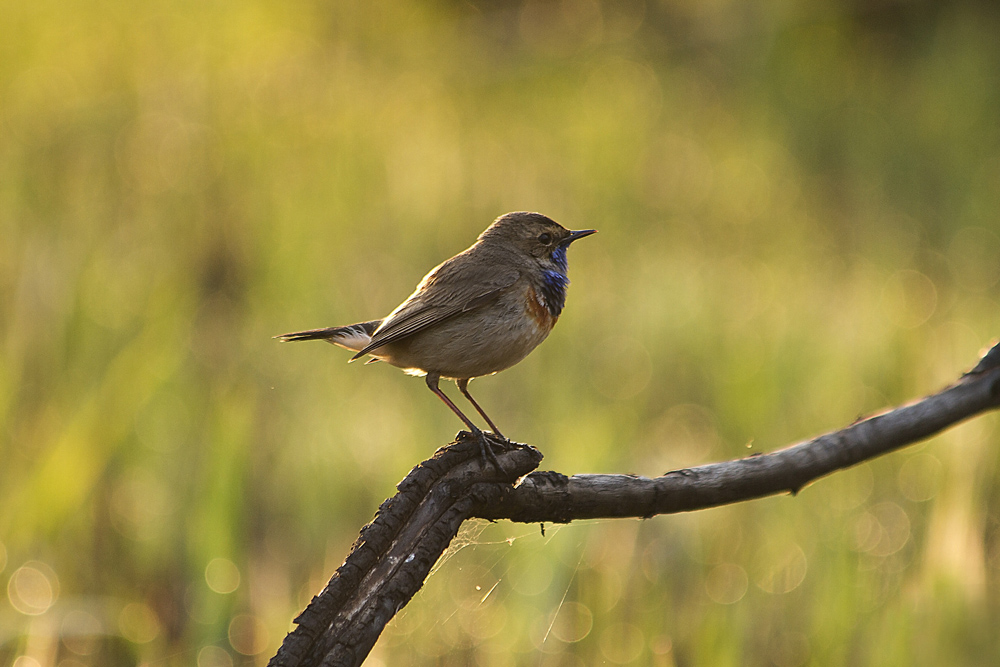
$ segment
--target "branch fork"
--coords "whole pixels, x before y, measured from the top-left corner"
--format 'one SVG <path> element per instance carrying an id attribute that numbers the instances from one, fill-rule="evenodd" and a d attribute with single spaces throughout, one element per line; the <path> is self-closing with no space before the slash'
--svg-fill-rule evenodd
<path id="1" fill-rule="evenodd" d="M 360 666 L 390 619 L 414 596 L 465 520 L 474 517 L 532 523 L 565 523 L 581 519 L 635 517 L 648 518 L 658 514 L 692 511 L 786 492 L 794 494 L 818 478 L 925 439 L 960 422 L 1000 406 L 1000 342 L 991 348 L 973 369 L 936 394 L 855 422 L 840 430 L 766 454 L 669 472 L 656 478 L 617 474 L 565 475 L 551 471 L 533 472 L 543 459 L 539 450 L 486 434 L 488 444 L 499 449 L 498 466 L 482 461 L 479 437 L 462 431 L 454 443 L 438 450 L 432 458 L 416 466 L 397 487 L 397 494 L 383 502 L 372 522 L 364 527 L 349 556 L 324 589 L 295 620 L 297 627 L 288 635 L 268 667 Z"/>

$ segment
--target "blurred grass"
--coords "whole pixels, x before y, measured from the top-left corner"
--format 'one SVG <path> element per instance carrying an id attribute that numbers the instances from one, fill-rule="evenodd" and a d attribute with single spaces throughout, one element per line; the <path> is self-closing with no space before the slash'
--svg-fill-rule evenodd
<path id="1" fill-rule="evenodd" d="M 325 346 L 278 346 L 272 334 L 381 316 L 404 298 L 427 269 L 467 245 L 497 214 L 537 209 L 574 228 L 597 227 L 601 234 L 573 248 L 569 305 L 549 341 L 518 367 L 476 384 L 477 394 L 510 435 L 541 447 L 552 470 L 647 474 L 761 451 L 843 425 L 856 416 L 933 391 L 963 372 L 1000 328 L 1000 116 L 1000 17 L 992 2 L 748 3 L 730 2 L 327 3 L 257 1 L 238 4 L 0 2 L 0 556 L 0 661 L 6 666 L 265 664 L 297 612 L 339 564 L 362 526 L 409 468 L 451 437 L 459 424 L 421 385 L 388 367 L 346 366 L 345 355 Z M 683 516 L 563 526 L 474 525 L 378 644 L 369 664 L 918 665 L 989 665 L 1000 656 L 996 418 L 988 415 L 903 452 L 821 481 L 799 494 Z"/>

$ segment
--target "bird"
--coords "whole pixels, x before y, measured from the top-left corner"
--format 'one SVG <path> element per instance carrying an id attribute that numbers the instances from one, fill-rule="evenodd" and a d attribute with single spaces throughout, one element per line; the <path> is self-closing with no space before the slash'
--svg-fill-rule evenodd
<path id="1" fill-rule="evenodd" d="M 491 375 L 517 364 L 546 339 L 564 309 L 568 284 L 567 249 L 571 243 L 595 233 L 594 229 L 571 231 L 541 213 L 520 211 L 501 215 L 479 236 L 473 245 L 430 270 L 409 297 L 384 318 L 347 325 L 288 333 L 274 337 L 283 342 L 323 340 L 355 353 L 350 362 L 369 355 L 368 363 L 379 361 L 398 367 L 410 375 L 423 376 L 429 389 L 447 405 L 478 440 L 483 457 L 502 471 L 483 433 L 438 386 L 441 379 L 451 380 L 497 436 L 510 443 L 467 389 L 473 378 Z"/>

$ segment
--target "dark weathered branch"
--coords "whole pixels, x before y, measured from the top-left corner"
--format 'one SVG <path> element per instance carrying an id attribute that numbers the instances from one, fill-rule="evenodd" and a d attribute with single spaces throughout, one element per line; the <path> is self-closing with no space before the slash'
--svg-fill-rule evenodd
<path id="1" fill-rule="evenodd" d="M 397 487 L 398 493 L 381 504 L 374 520 L 363 529 L 350 554 L 325 587 L 295 620 L 297 628 L 288 635 L 268 666 L 360 665 L 368 654 L 387 623 L 419 590 L 433 565 L 444 551 L 474 508 L 499 502 L 502 496 L 512 490 L 512 482 L 537 467 L 542 458 L 538 450 L 527 446 L 508 448 L 497 456 L 507 475 L 501 474 L 491 466 L 482 467 L 479 443 L 464 433 L 457 443 L 441 449 L 430 459 L 415 467 Z"/>
<path id="2" fill-rule="evenodd" d="M 580 519 L 630 517 L 642 517 L 702 509 L 785 492 L 795 493 L 808 483 L 829 474 L 927 438 L 946 428 L 984 411 L 1000 407 L 1000 353 L 1000 344 L 992 350 L 992 366 L 982 363 L 945 390 L 913 403 L 858 421 L 843 429 L 767 454 L 669 472 L 658 478 L 602 474 L 566 476 L 552 472 L 534 472 L 499 503 L 478 507 L 472 516 L 494 520 L 505 519 L 521 522 L 567 522 Z"/>
<path id="3" fill-rule="evenodd" d="M 515 489 L 511 482 L 537 467 L 542 455 L 533 447 L 507 445 L 498 457 L 508 477 L 480 461 L 478 444 L 463 432 L 457 443 L 438 451 L 433 458 L 417 466 L 398 486 L 398 493 L 383 503 L 373 522 L 364 528 L 350 555 L 325 588 L 295 620 L 298 627 L 289 634 L 268 666 L 361 665 L 388 621 L 420 589 L 431 568 L 467 518 L 507 519 L 524 522 L 566 522 L 581 518 L 642 517 L 699 509 L 785 492 L 795 492 L 817 478 L 924 439 L 948 427 L 983 412 L 1000 407 L 1000 343 L 969 373 L 935 395 L 857 422 L 841 430 L 769 454 L 671 472 L 655 479 L 626 475 L 577 475 L 570 478 L 555 472 L 532 472 Z"/>

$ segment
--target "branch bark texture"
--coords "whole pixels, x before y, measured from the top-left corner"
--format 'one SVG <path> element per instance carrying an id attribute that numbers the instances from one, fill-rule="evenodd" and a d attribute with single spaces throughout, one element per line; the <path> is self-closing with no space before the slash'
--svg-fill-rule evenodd
<path id="1" fill-rule="evenodd" d="M 383 503 L 373 521 L 363 529 L 348 558 L 295 621 L 297 625 L 268 664 L 272 667 L 361 665 L 391 617 L 412 598 L 465 519 L 476 517 L 524 522 L 569 522 L 577 519 L 643 517 L 701 509 L 797 490 L 815 479 L 922 440 L 975 415 L 1000 407 L 1000 347 L 998 343 L 982 358 L 977 366 L 944 390 L 920 400 L 855 422 L 843 429 L 764 455 L 670 472 L 654 479 L 630 475 L 563 475 L 552 471 L 528 473 L 539 465 L 542 456 L 534 447 L 497 442 L 505 450 L 497 455 L 503 471 L 480 461 L 478 443 L 463 431 L 457 441 L 414 468 L 398 486 L 398 493 Z M 516 487 L 513 482 L 527 474 Z"/>
<path id="2" fill-rule="evenodd" d="M 478 507 L 472 516 L 493 520 L 504 519 L 520 522 L 567 522 L 580 519 L 638 517 L 697 510 L 787 492 L 796 493 L 811 481 L 927 438 L 974 415 L 1000 407 L 1000 351 L 1000 344 L 991 351 L 995 358 L 990 366 L 981 365 L 942 391 L 915 402 L 858 421 L 840 430 L 767 454 L 669 472 L 655 479 L 630 475 L 587 474 L 569 477 L 553 472 L 535 472 L 526 477 L 513 492 L 504 496 L 499 503 Z"/>
<path id="3" fill-rule="evenodd" d="M 434 564 L 447 547 L 474 508 L 494 504 L 513 489 L 512 482 L 537 467 L 543 457 L 537 449 L 525 446 L 508 448 L 497 457 L 504 471 L 481 465 L 479 442 L 464 433 L 457 442 L 440 450 L 430 459 L 415 467 L 397 487 L 397 494 L 383 502 L 372 522 L 364 527 L 350 554 L 325 587 L 295 620 L 297 628 L 287 635 L 277 654 L 268 662 L 269 667 L 314 666 L 356 666 L 363 662 L 387 623 L 419 590 Z"/>

